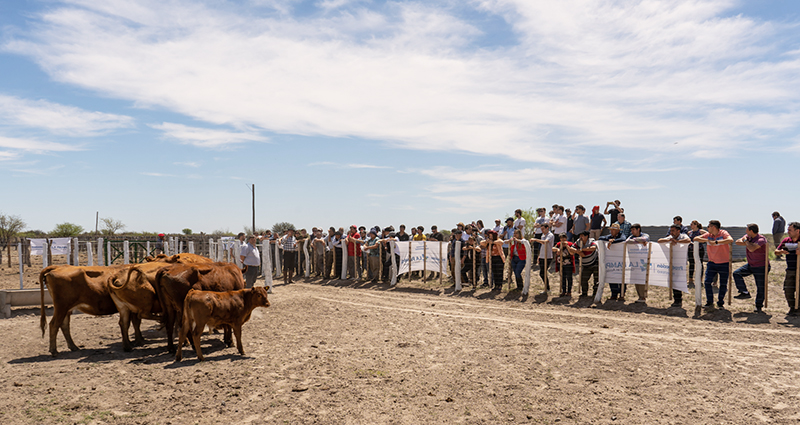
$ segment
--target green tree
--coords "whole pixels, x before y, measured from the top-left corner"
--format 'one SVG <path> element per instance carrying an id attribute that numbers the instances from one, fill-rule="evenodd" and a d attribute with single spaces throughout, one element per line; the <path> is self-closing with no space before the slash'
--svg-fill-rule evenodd
<path id="1" fill-rule="evenodd" d="M 51 236 L 60 237 L 69 237 L 78 235 L 84 233 L 84 228 L 79 225 L 67 222 L 63 222 L 65 223 L 57 224 L 55 227 L 50 233 Z"/>
<path id="2" fill-rule="evenodd" d="M 279 234 L 284 232 L 290 229 L 295 229 L 295 227 L 292 223 L 286 222 L 281 222 L 274 224 L 272 227 L 272 232 L 275 234 Z"/>
<path id="3" fill-rule="evenodd" d="M 26 224 L 19 216 L 8 215 L 0 213 L 0 242 L 6 244 L 8 252 L 8 266 L 11 267 L 11 238 L 15 237 L 18 233 L 22 231 Z M 0 257 L 0 263 L 2 260 L 1 255 Z"/>
<path id="4" fill-rule="evenodd" d="M 185 228 L 181 230 L 183 234 L 189 236 L 187 235 L 192 235 L 192 229 L 188 228 Z"/>
<path id="5" fill-rule="evenodd" d="M 124 230 L 126 226 L 119 220 L 114 219 L 109 217 L 105 218 L 101 218 L 100 220 L 103 224 L 102 230 L 103 234 L 108 236 L 113 235 L 118 231 Z"/>

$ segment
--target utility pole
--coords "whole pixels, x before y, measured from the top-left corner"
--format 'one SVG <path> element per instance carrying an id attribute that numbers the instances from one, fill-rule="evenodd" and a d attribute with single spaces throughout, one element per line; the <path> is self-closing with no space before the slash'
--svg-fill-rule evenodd
<path id="1" fill-rule="evenodd" d="M 95 235 L 96 237 L 98 233 L 99 221 L 99 211 L 97 211 L 96 214 L 96 226 Z"/>
<path id="2" fill-rule="evenodd" d="M 252 225 L 253 231 L 252 235 L 256 233 L 255 214 L 255 184 L 252 184 Z"/>

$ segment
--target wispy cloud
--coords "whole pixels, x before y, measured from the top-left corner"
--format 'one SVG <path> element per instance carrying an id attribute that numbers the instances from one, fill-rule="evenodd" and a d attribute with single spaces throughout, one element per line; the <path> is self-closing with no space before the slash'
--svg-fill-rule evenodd
<path id="1" fill-rule="evenodd" d="M 0 94 L 0 123 L 8 126 L 41 129 L 59 135 L 81 137 L 101 135 L 116 129 L 133 127 L 134 122 L 132 117 L 121 115 L 90 111 L 71 106 L 59 104 L 43 100 L 29 100 Z"/>
<path id="2" fill-rule="evenodd" d="M 346 168 L 361 169 L 388 169 L 393 168 L 388 166 L 383 166 L 368 164 L 364 164 L 350 163 L 345 166 Z"/>
<path id="3" fill-rule="evenodd" d="M 150 126 L 155 129 L 163 131 L 167 137 L 175 139 L 181 143 L 206 148 L 222 148 L 234 145 L 250 142 L 267 142 L 268 138 L 258 134 L 220 130 L 196 127 L 192 127 L 181 124 L 165 123 Z"/>
<path id="4" fill-rule="evenodd" d="M 83 149 L 79 146 L 54 142 L 40 141 L 31 139 L 23 138 L 5 137 L 0 134 L 0 148 L 8 148 L 22 151 L 38 153 L 53 152 L 76 151 Z"/>
<path id="5" fill-rule="evenodd" d="M 33 57 L 54 79 L 141 104 L 162 107 L 207 123 L 282 133 L 376 140 L 403 148 L 432 151 L 459 151 L 552 165 L 591 164 L 606 158 L 608 148 L 697 158 L 730 155 L 756 143 L 797 133 L 800 120 L 800 64 L 795 53 L 775 41 L 797 30 L 790 25 L 725 15 L 735 3 L 731 0 L 648 2 L 569 0 L 542 3 L 525 0 L 489 0 L 471 3 L 477 13 L 504 19 L 513 38 L 489 47 L 475 48 L 489 36 L 452 9 L 451 1 L 366 3 L 337 0 L 317 1 L 318 13 L 293 15 L 293 1 L 270 2 L 281 14 L 258 16 L 189 1 L 119 0 L 97 2 L 73 0 L 78 6 L 57 6 L 40 16 L 36 34 L 8 40 L 5 50 Z M 166 123 L 153 127 L 186 144 L 215 148 L 266 139 L 256 134 L 202 129 Z"/>
<path id="6" fill-rule="evenodd" d="M 172 164 L 176 165 L 189 167 L 196 168 L 200 167 L 201 164 L 197 162 L 175 162 Z"/>

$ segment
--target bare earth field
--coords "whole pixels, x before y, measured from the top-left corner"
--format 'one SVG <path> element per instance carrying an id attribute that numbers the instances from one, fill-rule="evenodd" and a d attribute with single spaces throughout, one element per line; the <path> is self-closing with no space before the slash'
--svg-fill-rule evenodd
<path id="1" fill-rule="evenodd" d="M 184 362 L 178 363 L 166 352 L 164 335 L 155 322 L 143 322 L 145 345 L 123 353 L 116 316 L 96 317 L 74 313 L 71 334 L 82 350 L 70 353 L 59 334 L 60 355 L 53 359 L 39 329 L 39 309 L 17 308 L 10 319 L 0 319 L 0 385 L 4 389 L 0 404 L 0 424 L 103 423 L 119 424 L 314 423 L 330 424 L 515 423 L 646 423 L 703 424 L 800 423 L 800 319 L 786 317 L 786 302 L 782 295 L 783 263 L 774 262 L 767 315 L 752 314 L 753 300 L 735 300 L 730 309 L 707 312 L 695 310 L 693 293 L 684 299 L 685 309 L 669 309 L 668 291 L 652 287 L 648 306 L 633 305 L 633 287 L 626 303 L 610 301 L 593 309 L 583 301 L 523 298 L 517 293 L 466 290 L 456 295 L 449 283 L 400 280 L 397 288 L 363 282 L 307 280 L 275 287 L 270 309 L 257 309 L 243 330 L 246 357 L 223 345 L 221 335 L 204 335 L 203 348 L 208 360 L 199 364 L 192 350 L 184 350 Z M 2 288 L 18 288 L 18 269 L 5 267 L 0 274 Z M 24 286 L 35 287 L 36 267 Z M 542 289 L 536 275 L 531 293 Z"/>

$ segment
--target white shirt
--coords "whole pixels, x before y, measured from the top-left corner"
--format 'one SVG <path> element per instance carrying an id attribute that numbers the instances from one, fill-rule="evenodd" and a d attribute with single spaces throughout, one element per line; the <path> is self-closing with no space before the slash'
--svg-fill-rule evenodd
<path id="1" fill-rule="evenodd" d="M 525 218 L 521 217 L 514 221 L 514 228 L 520 230 L 524 233 L 526 222 Z"/>
<path id="2" fill-rule="evenodd" d="M 554 223 L 561 223 L 560 227 L 555 227 L 555 224 L 554 224 L 552 229 L 553 233 L 558 235 L 562 234 L 567 233 L 568 229 L 567 228 L 567 219 L 565 215 L 561 214 L 558 214 L 553 216 L 552 220 Z"/>
<path id="3" fill-rule="evenodd" d="M 261 264 L 260 255 L 258 248 L 247 243 L 242 246 L 240 256 L 245 256 L 244 264 L 248 266 L 258 266 Z"/>
<path id="4" fill-rule="evenodd" d="M 553 254 L 552 249 L 554 246 L 554 236 L 552 232 L 547 232 L 549 233 L 540 235 L 537 239 L 544 240 L 548 242 L 547 244 L 540 244 L 541 248 L 539 254 L 539 259 L 553 259 Z"/>

